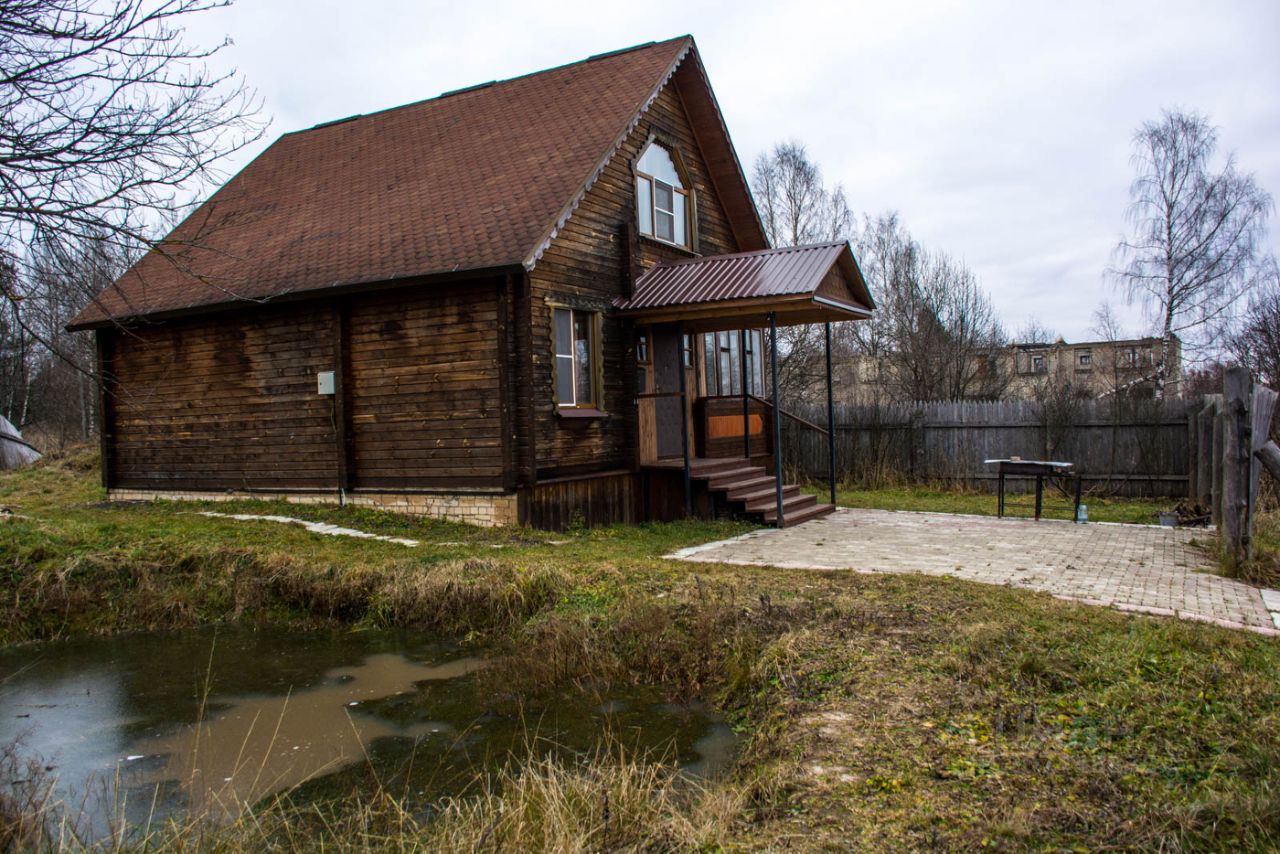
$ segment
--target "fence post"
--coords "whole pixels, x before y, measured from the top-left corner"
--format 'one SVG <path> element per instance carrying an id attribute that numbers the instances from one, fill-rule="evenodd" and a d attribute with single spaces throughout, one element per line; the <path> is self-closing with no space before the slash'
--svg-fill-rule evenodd
<path id="1" fill-rule="evenodd" d="M 1262 460 L 1258 453 L 1267 445 L 1270 435 L 1270 427 L 1278 396 L 1277 392 L 1258 383 L 1252 390 L 1251 411 L 1251 440 L 1249 448 L 1248 516 L 1246 526 L 1247 548 L 1247 558 L 1253 559 L 1253 530 L 1258 498 L 1259 483 L 1262 466 Z"/>
<path id="2" fill-rule="evenodd" d="M 914 408 L 911 415 L 909 430 L 909 448 L 911 481 L 919 484 L 924 451 L 924 437 L 923 412 L 918 408 Z"/>
<path id="3" fill-rule="evenodd" d="M 1213 491 L 1213 433 L 1216 414 L 1216 395 L 1205 395 L 1204 405 L 1197 417 L 1197 428 L 1195 438 L 1197 445 L 1197 483 L 1198 491 L 1193 500 L 1200 506 L 1207 509 L 1211 506 Z"/>
<path id="4" fill-rule="evenodd" d="M 1246 368 L 1235 366 L 1227 369 L 1224 380 L 1223 443 L 1222 477 L 1223 493 L 1221 505 L 1221 543 L 1228 565 L 1234 568 L 1240 565 L 1247 551 L 1248 485 L 1252 444 L 1250 434 L 1249 409 L 1250 374 Z"/>
<path id="5" fill-rule="evenodd" d="M 1198 465 L 1197 454 L 1198 450 L 1197 433 L 1198 416 L 1204 405 L 1203 399 L 1200 404 L 1190 407 L 1187 412 L 1188 434 L 1187 499 L 1194 504 L 1199 489 L 1198 478 Z"/>
<path id="6" fill-rule="evenodd" d="M 1212 470 L 1212 484 L 1210 500 L 1211 508 L 1211 522 L 1216 526 L 1220 526 L 1222 522 L 1223 492 L 1223 474 L 1224 470 L 1223 461 L 1227 415 L 1220 399 L 1215 406 L 1215 412 L 1213 420 L 1213 428 L 1211 458 Z"/>

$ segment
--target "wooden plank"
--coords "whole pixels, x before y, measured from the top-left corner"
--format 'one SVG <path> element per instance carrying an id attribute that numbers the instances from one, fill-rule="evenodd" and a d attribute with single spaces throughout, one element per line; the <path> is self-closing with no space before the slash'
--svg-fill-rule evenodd
<path id="1" fill-rule="evenodd" d="M 349 369 L 347 354 L 347 339 L 349 335 L 349 313 L 345 302 L 336 302 L 333 307 L 332 317 L 333 331 L 333 367 L 335 379 L 335 393 L 333 398 L 337 479 L 338 489 L 345 492 L 352 487 L 350 430 Z"/>
<path id="2" fill-rule="evenodd" d="M 1228 367 L 1224 374 L 1224 411 L 1220 416 L 1223 426 L 1222 493 L 1220 535 L 1225 556 L 1229 565 L 1238 566 L 1245 556 L 1248 509 L 1248 483 L 1251 454 L 1246 428 L 1251 383 L 1248 370 L 1238 366 Z"/>
<path id="3" fill-rule="evenodd" d="M 98 406 L 98 428 L 100 449 L 101 483 L 104 489 L 112 489 L 114 458 L 113 454 L 114 434 L 113 390 L 111 380 L 111 355 L 113 330 L 106 328 L 94 330 L 97 370 Z"/>
<path id="4" fill-rule="evenodd" d="M 1263 462 L 1262 458 L 1258 454 L 1269 442 L 1271 424 L 1277 401 L 1277 392 L 1257 383 L 1253 388 L 1250 408 L 1251 418 L 1249 438 L 1249 446 L 1248 513 L 1245 533 L 1248 558 L 1253 557 L 1253 529 L 1258 506 L 1260 478 Z"/>
<path id="5" fill-rule="evenodd" d="M 1260 448 L 1255 452 L 1255 456 L 1278 482 L 1280 480 L 1280 447 L 1273 441 L 1268 441 Z"/>
<path id="6" fill-rule="evenodd" d="M 1196 422 L 1196 434 L 1193 441 L 1196 445 L 1197 479 L 1197 490 L 1194 496 L 1196 503 L 1203 507 L 1211 507 L 1214 486 L 1212 457 L 1213 451 L 1213 434 L 1217 408 L 1217 400 L 1215 396 L 1206 396 L 1203 407 L 1197 415 Z"/>

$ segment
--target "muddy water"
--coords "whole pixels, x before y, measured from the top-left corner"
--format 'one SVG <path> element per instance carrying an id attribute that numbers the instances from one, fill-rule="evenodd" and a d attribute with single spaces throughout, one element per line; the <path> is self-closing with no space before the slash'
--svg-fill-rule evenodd
<path id="1" fill-rule="evenodd" d="M 479 773 L 530 753 L 570 756 L 590 753 L 604 736 L 630 750 L 655 751 L 678 760 L 689 775 L 712 775 L 732 757 L 732 731 L 702 708 L 664 705 L 655 691 L 639 690 L 592 698 L 574 694 L 514 713 L 492 712 L 474 677 L 485 662 L 455 647 L 399 633 L 308 633 L 224 629 L 77 641 L 0 652 L 0 746 L 17 742 L 21 756 L 35 758 L 57 782 L 56 795 L 89 835 L 100 836 L 122 822 L 138 827 L 158 818 L 204 809 L 224 816 L 278 791 L 293 790 L 301 798 L 342 794 L 366 784 L 371 775 L 407 799 L 424 803 L 459 791 Z M 0 784 L 11 785 L 32 775 L 27 768 L 0 770 Z"/>

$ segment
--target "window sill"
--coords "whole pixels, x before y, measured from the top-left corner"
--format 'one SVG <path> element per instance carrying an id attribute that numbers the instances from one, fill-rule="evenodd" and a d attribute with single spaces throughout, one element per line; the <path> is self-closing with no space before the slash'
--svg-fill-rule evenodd
<path id="1" fill-rule="evenodd" d="M 653 236 L 641 233 L 638 235 L 641 242 L 665 249 L 675 251 L 693 257 L 701 257 L 700 253 L 696 252 L 692 247 L 682 245 L 667 241 Z"/>
<path id="2" fill-rule="evenodd" d="M 609 417 L 609 413 L 603 411 L 595 408 L 585 407 L 560 407 L 557 411 L 557 417 L 573 419 L 603 419 Z"/>

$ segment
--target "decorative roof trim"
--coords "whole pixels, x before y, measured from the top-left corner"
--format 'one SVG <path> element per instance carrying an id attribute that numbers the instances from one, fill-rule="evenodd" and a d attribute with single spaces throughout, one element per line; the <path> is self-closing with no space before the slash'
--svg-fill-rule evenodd
<path id="1" fill-rule="evenodd" d="M 699 55 L 695 51 L 694 64 L 708 96 L 740 179 L 742 186 L 746 193 L 753 218 L 766 247 L 769 245 L 769 239 L 753 197 L 750 184 L 747 179 L 714 90 Z M 720 195 L 718 186 L 716 194 Z M 714 175 L 710 178 L 714 182 Z"/>
<path id="2" fill-rule="evenodd" d="M 677 55 L 666 72 L 644 101 L 639 106 L 626 126 L 602 159 L 587 177 L 583 185 L 570 201 L 523 262 L 525 272 L 531 272 L 585 197 L 626 142 L 632 132 L 674 76 L 680 65 L 694 46 L 692 36 L 685 35 L 686 44 Z"/>

